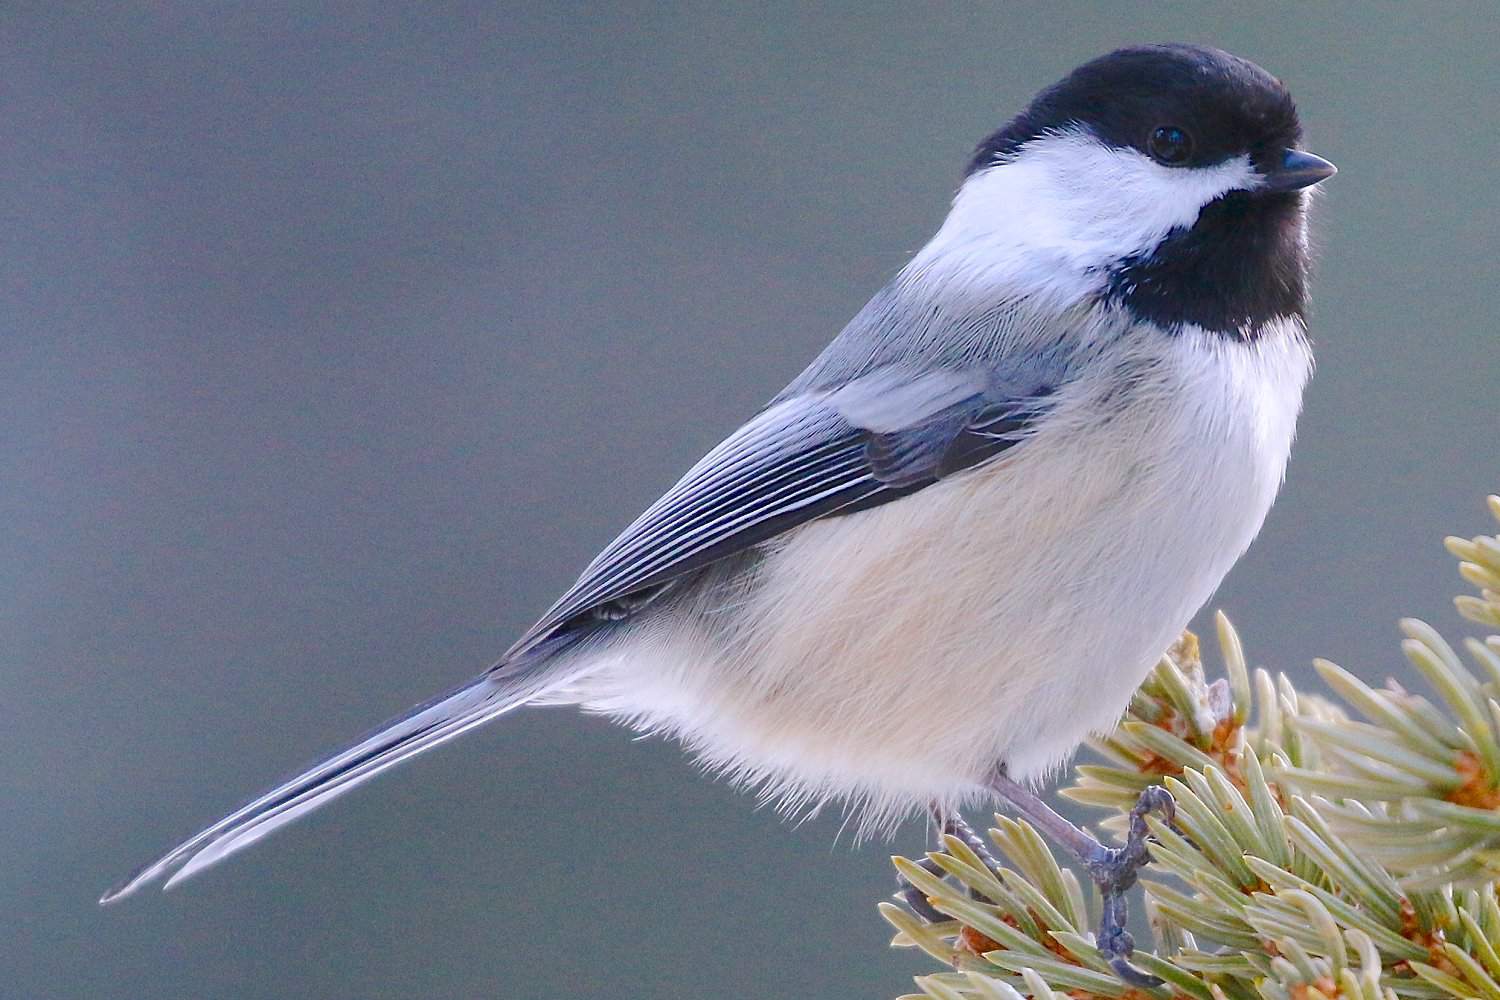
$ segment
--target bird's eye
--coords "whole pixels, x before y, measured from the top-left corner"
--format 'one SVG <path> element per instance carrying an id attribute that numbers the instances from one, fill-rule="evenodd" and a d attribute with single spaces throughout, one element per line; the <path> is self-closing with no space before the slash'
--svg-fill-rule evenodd
<path id="1" fill-rule="evenodd" d="M 1176 166 L 1185 163 L 1192 154 L 1193 146 L 1192 138 L 1182 129 L 1176 126 L 1163 126 L 1155 129 L 1151 135 L 1148 148 L 1151 156 L 1158 162 L 1168 166 Z"/>

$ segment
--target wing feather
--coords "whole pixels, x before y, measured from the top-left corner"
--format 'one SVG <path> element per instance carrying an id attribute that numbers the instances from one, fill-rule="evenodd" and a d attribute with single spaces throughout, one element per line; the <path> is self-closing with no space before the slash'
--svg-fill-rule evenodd
<path id="1" fill-rule="evenodd" d="M 600 611 L 651 591 L 710 563 L 755 546 L 807 521 L 891 501 L 983 462 L 1016 444 L 1045 405 L 1052 387 L 1038 383 L 1000 388 L 975 371 L 928 373 L 914 377 L 887 368 L 832 391 L 813 393 L 775 403 L 716 447 L 599 554 L 570 589 L 510 651 L 509 659 L 583 622 L 617 619 Z"/>

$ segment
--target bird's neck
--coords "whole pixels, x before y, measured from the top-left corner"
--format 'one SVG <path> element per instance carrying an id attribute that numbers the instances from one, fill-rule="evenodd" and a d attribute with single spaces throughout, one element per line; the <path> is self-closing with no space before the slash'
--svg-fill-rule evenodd
<path id="1" fill-rule="evenodd" d="M 1172 233 L 1150 253 L 1123 261 L 1110 271 L 1108 297 L 1138 317 L 1168 329 L 1196 326 L 1236 340 L 1254 340 L 1291 325 L 1300 328 L 1305 319 L 1308 260 L 1303 194 L 1271 195 L 1235 194 L 1206 205 L 1192 227 Z"/>
<path id="2" fill-rule="evenodd" d="M 1126 185 L 1101 199 L 1098 181 L 1069 183 L 1074 159 L 1025 158 L 971 176 L 960 191 L 942 228 L 909 264 L 898 281 L 908 294 L 930 299 L 937 307 L 982 309 L 1002 299 L 1025 298 L 1055 312 L 1100 302 L 1121 306 L 1137 318 L 1173 331 L 1194 326 L 1243 341 L 1280 327 L 1281 319 L 1303 320 L 1307 263 L 1305 212 L 1301 194 L 1271 196 L 1236 192 L 1214 196 L 1204 208 Z M 1232 183 L 1228 176 L 1212 183 Z"/>

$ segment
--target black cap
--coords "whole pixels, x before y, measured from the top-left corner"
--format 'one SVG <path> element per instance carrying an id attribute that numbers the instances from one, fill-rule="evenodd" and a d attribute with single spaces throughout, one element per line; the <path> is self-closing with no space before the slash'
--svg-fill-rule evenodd
<path id="1" fill-rule="evenodd" d="M 1191 140 L 1191 152 L 1173 166 L 1206 166 L 1248 153 L 1255 167 L 1266 173 L 1279 167 L 1286 152 L 1300 142 L 1301 130 L 1294 102 L 1282 82 L 1252 62 L 1215 48 L 1183 44 L 1157 44 L 1120 49 L 1084 64 L 1056 84 L 1041 92 L 1021 114 L 981 143 L 970 164 L 970 173 L 1013 157 L 1027 143 L 1043 135 L 1082 126 L 1101 141 L 1117 148 L 1133 148 L 1151 156 L 1153 135 L 1162 128 L 1181 129 Z"/>

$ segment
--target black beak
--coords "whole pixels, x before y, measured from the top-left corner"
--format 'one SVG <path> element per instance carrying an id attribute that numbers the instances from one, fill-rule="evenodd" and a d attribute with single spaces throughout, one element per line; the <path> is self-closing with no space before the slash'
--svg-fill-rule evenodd
<path id="1" fill-rule="evenodd" d="M 1264 174 L 1264 184 L 1261 190 L 1276 192 L 1288 192 L 1302 189 L 1318 183 L 1334 175 L 1338 171 L 1334 164 L 1318 156 L 1301 150 L 1290 149 L 1285 152 L 1281 166 Z"/>

